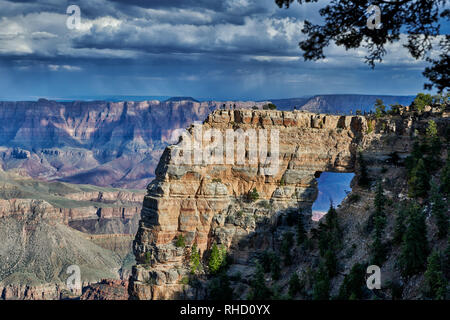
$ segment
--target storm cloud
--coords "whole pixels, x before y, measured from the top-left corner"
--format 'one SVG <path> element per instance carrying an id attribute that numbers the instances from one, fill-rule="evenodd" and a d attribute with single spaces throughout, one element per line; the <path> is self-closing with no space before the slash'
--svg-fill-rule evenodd
<path id="1" fill-rule="evenodd" d="M 413 60 L 400 44 L 390 46 L 388 58 L 373 71 L 364 63 L 365 50 L 347 51 L 332 45 L 326 51 L 327 59 L 316 62 L 304 62 L 297 44 L 304 37 L 301 32 L 304 20 L 319 21 L 318 4 L 295 6 L 288 10 L 278 8 L 273 0 L 111 0 L 93 0 L 67 1 L 53 0 L 31 1 L 0 1 L 0 70 L 3 76 L 0 80 L 1 99 L 33 98 L 38 97 L 63 98 L 69 96 L 104 95 L 186 95 L 200 98 L 261 99 L 300 96 L 321 93 L 351 93 L 412 94 L 421 90 L 423 81 L 421 73 L 425 64 Z M 68 30 L 66 9 L 73 3 L 81 8 L 81 24 L 78 30 Z"/>

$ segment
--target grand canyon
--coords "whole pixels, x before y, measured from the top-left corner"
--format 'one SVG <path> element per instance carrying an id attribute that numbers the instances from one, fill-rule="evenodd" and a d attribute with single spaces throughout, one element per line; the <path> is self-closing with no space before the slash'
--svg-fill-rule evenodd
<path id="1" fill-rule="evenodd" d="M 375 196 L 375 177 L 382 179 L 387 197 L 392 202 L 404 201 L 408 194 L 404 162 L 413 150 L 414 136 L 425 131 L 430 120 L 436 124 L 439 135 L 445 137 L 448 125 L 447 108 L 436 105 L 420 115 L 403 106 L 398 114 L 376 118 L 370 109 L 363 115 L 343 115 L 339 104 L 333 106 L 334 114 L 312 113 L 292 99 L 290 111 L 266 110 L 270 102 L 195 102 L 191 100 L 130 102 L 84 102 L 62 103 L 42 99 L 36 102 L 2 102 L 2 129 L 1 216 L 2 240 L 1 298 L 9 299 L 211 299 L 211 285 L 217 278 L 207 271 L 213 244 L 227 251 L 226 276 L 232 279 L 234 298 L 245 299 L 252 290 L 249 280 L 262 256 L 270 251 L 281 255 L 285 234 L 296 234 L 296 219 L 302 219 L 307 239 L 312 242 L 321 222 L 311 220 L 312 206 L 318 195 L 317 178 L 324 172 L 355 172 L 351 185 L 352 190 L 338 206 L 337 213 L 345 233 L 344 245 L 338 258 L 341 270 L 349 270 L 358 261 L 370 255 L 370 232 L 364 232 L 365 225 L 370 224 L 372 203 Z M 173 163 L 172 152 L 181 143 L 174 134 L 181 128 L 192 130 L 194 123 L 204 129 L 216 129 L 225 134 L 225 130 L 275 129 L 280 131 L 280 166 L 275 176 L 261 174 L 261 165 L 182 165 Z M 298 273 L 305 288 L 301 295 L 307 299 L 313 286 L 307 275 L 318 264 L 319 249 L 312 244 L 310 249 L 290 248 L 291 264 L 282 267 L 282 278 L 276 281 L 280 295 L 287 292 L 291 275 Z M 68 290 L 65 281 L 69 265 L 80 265 L 83 286 L 78 290 Z M 361 175 L 360 158 L 364 158 L 372 183 L 370 188 L 361 188 L 357 182 Z M 393 249 L 386 266 L 392 281 L 400 277 L 394 263 L 400 254 Z M 189 261 L 193 247 L 200 252 L 201 271 L 192 273 Z M 416 282 L 405 283 L 405 299 L 414 299 L 420 296 Z M 337 295 L 345 277 L 341 273 L 332 280 L 331 293 Z M 325 101 L 318 105 L 333 104 L 334 96 L 323 96 L 310 99 Z M 393 228 L 395 207 L 387 224 Z M 251 202 L 247 196 L 255 191 L 259 196 Z M 20 111 L 25 115 L 18 120 L 15 113 Z M 389 161 L 394 153 L 399 159 L 395 162 Z M 350 105 L 355 97 L 350 94 L 347 98 Z M 409 101 L 412 97 L 390 97 Z M 393 288 L 384 288 L 387 296 Z M 184 245 L 176 244 L 181 236 Z M 433 244 L 442 248 L 443 241 Z M 245 142 L 246 155 L 250 146 Z M 358 97 L 372 100 L 376 97 Z"/>
<path id="2" fill-rule="evenodd" d="M 387 1 L 319 0 L 77 0 L 0 0 L 0 235 L 0 305 L 13 307 L 13 314 L 48 304 L 70 306 L 62 314 L 96 317 L 85 308 L 93 305 L 103 316 L 118 309 L 130 316 L 143 307 L 143 316 L 154 317 L 161 311 L 164 318 L 279 318 L 287 311 L 299 316 L 310 306 L 315 317 L 322 317 L 322 311 L 344 310 L 345 316 L 381 313 L 387 300 L 432 300 L 450 300 L 450 77 L 450 30 L 448 1 L 416 0 Z M 391 303 L 405 312 L 423 305 Z M 368 308 L 358 313 L 353 307 Z"/>

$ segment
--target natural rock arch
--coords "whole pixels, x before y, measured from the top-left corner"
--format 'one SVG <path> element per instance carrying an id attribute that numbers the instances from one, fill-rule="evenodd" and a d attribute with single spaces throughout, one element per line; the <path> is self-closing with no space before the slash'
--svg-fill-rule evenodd
<path id="1" fill-rule="evenodd" d="M 235 251 L 236 259 L 245 260 L 250 253 L 240 247 L 242 239 L 258 237 L 257 226 L 273 223 L 280 212 L 301 209 L 307 213 L 317 196 L 317 176 L 319 172 L 358 172 L 357 157 L 361 149 L 374 171 L 393 151 L 404 155 L 408 153 L 411 145 L 411 119 L 407 117 L 397 117 L 384 122 L 367 124 L 373 121 L 363 116 L 336 116 L 295 111 L 291 112 L 251 110 L 217 110 L 208 116 L 202 126 L 205 130 L 213 128 L 224 133 L 228 129 L 258 129 L 279 130 L 279 153 L 280 163 L 278 173 L 272 176 L 260 175 L 258 164 L 242 166 L 230 165 L 191 165 L 175 164 L 172 155 L 173 146 L 167 147 L 156 170 L 157 178 L 148 186 L 148 193 L 144 200 L 139 231 L 134 242 L 134 250 L 138 264 L 134 269 L 130 289 L 131 296 L 140 299 L 166 299 L 178 297 L 184 288 L 179 282 L 189 271 L 185 264 L 185 248 L 178 248 L 174 245 L 176 237 L 182 234 L 188 247 L 195 243 L 203 253 L 216 241 Z M 258 205 L 245 202 L 246 195 L 254 188 L 258 192 Z M 264 239 L 256 244 L 262 248 L 268 245 Z M 242 222 L 242 216 L 247 217 L 247 213 L 250 218 L 248 222 Z M 193 292 L 184 292 L 182 297 L 188 297 Z M 395 137 L 395 141 L 390 141 L 388 137 Z M 263 228 L 266 235 L 268 229 Z"/>

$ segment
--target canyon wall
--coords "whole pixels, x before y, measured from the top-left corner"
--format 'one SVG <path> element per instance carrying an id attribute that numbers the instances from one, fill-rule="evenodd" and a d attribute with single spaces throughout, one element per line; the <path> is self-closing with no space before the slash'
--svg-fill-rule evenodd
<path id="1" fill-rule="evenodd" d="M 80 296 L 81 292 L 70 294 L 65 283 L 67 277 L 66 270 L 69 265 L 78 265 L 81 270 L 81 279 L 84 286 L 98 282 L 104 279 L 128 279 L 134 262 L 132 251 L 132 242 L 138 227 L 139 215 L 142 205 L 144 192 L 122 190 L 82 185 L 72 185 L 60 182 L 43 182 L 0 171 L 0 299 L 51 299 L 59 299 L 67 295 Z"/>
<path id="2" fill-rule="evenodd" d="M 138 264 L 133 270 L 129 292 L 134 299 L 202 298 L 202 292 L 182 281 L 189 275 L 188 259 L 191 247 L 195 242 L 202 254 L 207 253 L 213 243 L 224 245 L 231 256 L 234 268 L 249 272 L 251 260 L 257 252 L 271 247 L 281 234 L 277 226 L 292 211 L 301 212 L 306 215 L 311 215 L 311 206 L 317 196 L 317 183 L 315 178 L 325 171 L 358 173 L 358 155 L 362 152 L 371 172 L 379 172 L 394 151 L 403 159 L 410 151 L 415 128 L 423 129 L 427 122 L 406 114 L 379 120 L 370 119 L 363 116 L 334 116 L 296 111 L 292 112 L 249 110 L 219 110 L 210 114 L 202 126 L 204 130 L 212 128 L 220 130 L 225 137 L 225 129 L 263 129 L 279 131 L 279 169 L 275 175 L 261 174 L 264 164 L 227 165 L 219 164 L 178 164 L 173 158 L 183 141 L 166 149 L 156 170 L 156 178 L 149 186 L 142 210 L 140 226 L 134 244 L 134 250 Z M 185 236 L 186 248 L 176 246 L 175 241 L 181 235 Z M 250 200 L 248 196 L 254 188 L 258 193 L 257 199 Z M 446 123 L 438 123 L 441 131 Z M 250 148 L 246 142 L 247 156 Z M 246 143 L 241 140 L 238 144 Z"/>
<path id="3" fill-rule="evenodd" d="M 260 109 L 268 102 L 238 101 L 214 101 L 200 102 L 187 98 L 162 101 L 120 102 L 92 101 L 57 102 L 43 99 L 37 101 L 0 102 L 0 166 L 5 170 L 19 169 L 36 179 L 45 180 L 59 179 L 68 182 L 127 188 L 143 189 L 155 176 L 155 169 L 165 146 L 175 142 L 170 140 L 173 130 L 182 129 L 197 121 L 204 121 L 213 110 L 222 109 L 251 109 L 255 107 Z M 349 114 L 357 109 L 372 110 L 376 98 L 381 98 L 387 104 L 410 104 L 412 97 L 348 95 L 326 95 L 309 98 L 273 100 L 281 110 L 289 110 L 296 109 L 313 112 Z"/>
<path id="4" fill-rule="evenodd" d="M 222 102 L 168 101 L 118 102 L 92 101 L 58 102 L 41 99 L 36 102 L 0 102 L 0 166 L 6 171 L 13 169 L 21 169 L 30 176 L 42 180 L 50 180 L 59 179 L 67 182 L 139 189 L 143 189 L 154 178 L 154 170 L 163 151 L 171 137 L 172 130 L 183 128 L 196 121 L 203 121 L 212 110 L 220 108 L 250 108 L 255 105 L 261 107 L 265 102 Z"/>

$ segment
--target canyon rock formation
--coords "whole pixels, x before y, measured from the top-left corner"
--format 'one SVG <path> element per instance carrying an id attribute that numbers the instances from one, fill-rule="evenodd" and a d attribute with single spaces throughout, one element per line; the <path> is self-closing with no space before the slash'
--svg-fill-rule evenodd
<path id="1" fill-rule="evenodd" d="M 112 102 L 101 101 L 83 102 L 58 102 L 41 99 L 36 102 L 0 102 L 0 166 L 6 171 L 13 169 L 21 169 L 30 176 L 42 180 L 62 180 L 66 182 L 139 189 L 143 189 L 154 178 L 154 170 L 163 151 L 171 137 L 172 130 L 183 128 L 196 121 L 203 121 L 212 110 L 220 108 L 250 108 L 254 106 L 262 107 L 265 102 L 197 102 L 189 100 L 174 101 Z"/>
<path id="2" fill-rule="evenodd" d="M 28 299 L 32 300 L 49 299 L 59 299 L 67 295 L 66 279 L 70 276 L 65 273 L 69 265 L 78 265 L 81 270 L 81 280 L 84 285 L 92 284 L 104 279 L 128 279 L 134 260 L 132 253 L 132 242 L 138 227 L 139 216 L 144 196 L 143 192 L 88 186 L 73 185 L 60 182 L 43 182 L 10 173 L 0 172 L 0 299 Z"/>
<path id="3" fill-rule="evenodd" d="M 428 121 L 427 117 L 404 112 L 400 115 L 378 119 L 361 116 L 336 116 L 296 111 L 292 112 L 251 110 L 217 110 L 208 116 L 202 126 L 203 130 L 218 129 L 224 137 L 227 129 L 237 130 L 262 129 L 279 132 L 279 168 L 274 176 L 264 174 L 265 163 L 239 165 L 235 164 L 182 164 L 176 162 L 174 157 L 181 148 L 183 140 L 167 148 L 162 156 L 156 171 L 156 178 L 148 187 L 148 192 L 144 200 L 139 229 L 134 244 L 134 251 L 138 264 L 134 267 L 129 288 L 131 297 L 135 299 L 148 299 L 201 298 L 205 296 L 204 289 L 187 281 L 190 271 L 188 260 L 192 246 L 197 245 L 205 262 L 213 243 L 224 245 L 232 261 L 230 269 L 242 273 L 242 279 L 250 278 L 254 269 L 252 261 L 257 253 L 269 248 L 276 249 L 286 228 L 284 222 L 291 212 L 300 212 L 307 217 L 311 215 L 311 206 L 317 196 L 317 183 L 315 178 L 325 171 L 359 173 L 358 157 L 362 153 L 372 175 L 378 175 L 387 164 L 391 154 L 395 152 L 403 160 L 410 152 L 415 130 L 424 131 Z M 435 118 L 441 134 L 448 125 L 448 118 Z M 250 151 L 248 143 L 243 138 L 235 146 L 245 144 L 246 158 Z M 185 246 L 177 246 L 176 241 L 181 235 L 185 240 Z M 194 126 L 189 131 L 193 134 Z M 205 143 L 212 143 L 209 138 Z"/>

